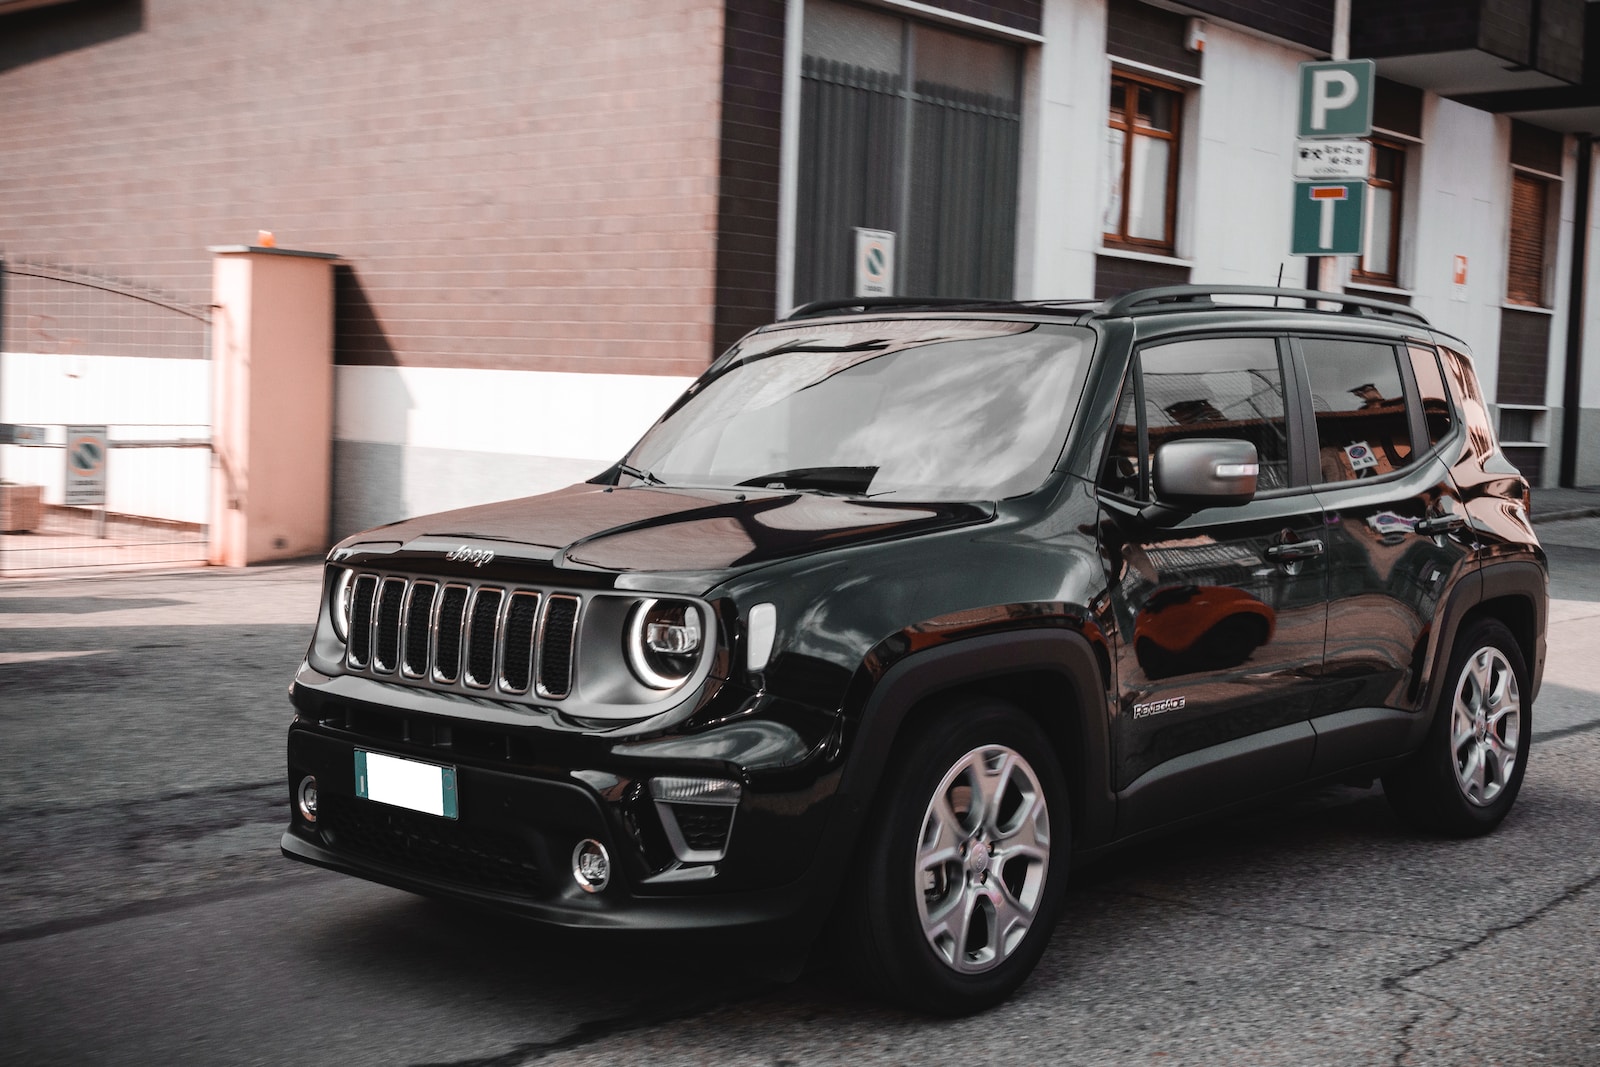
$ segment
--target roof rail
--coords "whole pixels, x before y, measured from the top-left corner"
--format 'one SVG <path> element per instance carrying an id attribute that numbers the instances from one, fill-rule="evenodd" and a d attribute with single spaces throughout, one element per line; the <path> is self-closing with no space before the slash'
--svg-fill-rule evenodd
<path id="1" fill-rule="evenodd" d="M 1339 304 L 1337 313 L 1411 320 L 1425 326 L 1432 326 L 1421 313 L 1406 305 L 1373 298 L 1310 290 L 1246 285 L 1183 285 L 1150 288 L 1137 290 L 1109 300 L 1100 307 L 1098 315 L 1108 317 L 1200 309 L 1218 306 L 1210 297 L 1221 295 L 1241 295 L 1302 300 L 1305 310 L 1322 311 L 1316 303 Z"/>
<path id="2" fill-rule="evenodd" d="M 880 296 L 828 299 L 812 301 L 794 308 L 784 316 L 781 321 L 787 321 L 816 316 L 832 311 L 890 309 L 944 308 L 990 306 L 1000 303 L 1010 303 L 972 298 L 943 297 Z"/>

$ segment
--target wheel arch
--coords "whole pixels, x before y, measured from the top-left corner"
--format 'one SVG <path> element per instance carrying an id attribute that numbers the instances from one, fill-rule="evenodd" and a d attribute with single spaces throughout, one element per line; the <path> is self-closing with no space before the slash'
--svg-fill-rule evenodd
<path id="1" fill-rule="evenodd" d="M 1010 701 L 1039 725 L 1051 742 L 1068 782 L 1074 837 L 1079 848 L 1108 841 L 1115 826 L 1115 799 L 1110 790 L 1110 754 L 1104 664 L 1087 638 L 1071 629 L 1049 629 L 976 636 L 915 654 L 893 665 L 878 682 L 862 708 L 840 790 L 859 820 L 872 810 L 881 783 L 894 758 L 914 734 L 917 725 L 952 700 L 977 694 Z"/>
<path id="2" fill-rule="evenodd" d="M 1483 599 L 1467 611 L 1456 632 L 1480 618 L 1493 618 L 1505 625 L 1517 642 L 1530 676 L 1530 700 L 1536 698 L 1541 683 L 1545 656 L 1545 638 L 1548 609 L 1548 580 L 1546 571 L 1535 563 L 1519 561 L 1485 567 L 1481 573 Z"/>

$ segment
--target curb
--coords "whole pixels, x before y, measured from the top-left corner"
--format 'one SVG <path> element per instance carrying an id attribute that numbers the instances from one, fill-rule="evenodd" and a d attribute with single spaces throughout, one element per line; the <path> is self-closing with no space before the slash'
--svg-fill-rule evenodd
<path id="1" fill-rule="evenodd" d="M 1539 513 L 1532 516 L 1532 521 L 1536 524 L 1600 516 L 1600 506 L 1590 506 L 1584 507 L 1570 508 Z"/>

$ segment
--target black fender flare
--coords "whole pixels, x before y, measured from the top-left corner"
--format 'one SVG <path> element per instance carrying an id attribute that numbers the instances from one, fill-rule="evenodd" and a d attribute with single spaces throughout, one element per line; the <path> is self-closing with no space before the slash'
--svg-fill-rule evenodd
<path id="1" fill-rule="evenodd" d="M 1116 801 L 1111 789 L 1109 728 L 1106 689 L 1098 657 L 1089 640 L 1075 630 L 1051 628 L 975 636 L 912 655 L 893 665 L 878 681 L 862 708 L 839 785 L 840 813 L 846 815 L 848 840 L 852 848 L 864 817 L 870 811 L 895 744 L 915 706 L 941 692 L 1023 673 L 1045 673 L 1061 678 L 1063 699 L 1058 712 L 1076 727 L 1069 740 L 1077 747 L 1078 760 L 1062 762 L 1070 781 L 1077 776 L 1073 792 L 1078 808 L 1076 849 L 1102 844 L 1114 834 Z"/>
<path id="2" fill-rule="evenodd" d="M 1487 564 L 1463 577 L 1451 591 L 1439 616 L 1441 622 L 1429 664 L 1430 673 L 1420 707 L 1429 713 L 1420 716 L 1413 741 L 1420 745 L 1444 689 L 1452 681 L 1443 676 L 1464 620 L 1482 604 L 1507 597 L 1516 597 L 1527 601 L 1534 615 L 1534 649 L 1527 665 L 1530 672 L 1530 699 L 1535 699 L 1541 684 L 1545 657 L 1544 637 L 1548 611 L 1548 583 L 1545 569 L 1532 560 L 1509 560 Z"/>

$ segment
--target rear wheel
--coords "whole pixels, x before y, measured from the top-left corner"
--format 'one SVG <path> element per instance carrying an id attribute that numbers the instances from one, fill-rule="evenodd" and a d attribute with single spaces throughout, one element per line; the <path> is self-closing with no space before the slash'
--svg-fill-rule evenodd
<path id="1" fill-rule="evenodd" d="M 952 706 L 933 719 L 897 758 L 865 842 L 852 910 L 852 945 L 863 974 L 887 996 L 913 1007 L 942 1014 L 964 1014 L 993 1005 L 1012 993 L 1034 968 L 1049 941 L 1066 877 L 1070 847 L 1070 818 L 1065 783 L 1052 747 L 1037 725 L 1013 706 L 994 700 L 975 700 Z"/>
<path id="2" fill-rule="evenodd" d="M 1469 836 L 1490 831 L 1507 815 L 1523 781 L 1531 738 L 1531 708 L 1525 663 L 1519 646 L 1506 626 L 1496 620 L 1484 619 L 1473 623 L 1459 638 L 1447 669 L 1448 682 L 1423 747 L 1404 768 L 1383 777 L 1384 787 L 1393 807 L 1404 817 L 1421 827 L 1457 836 Z"/>

